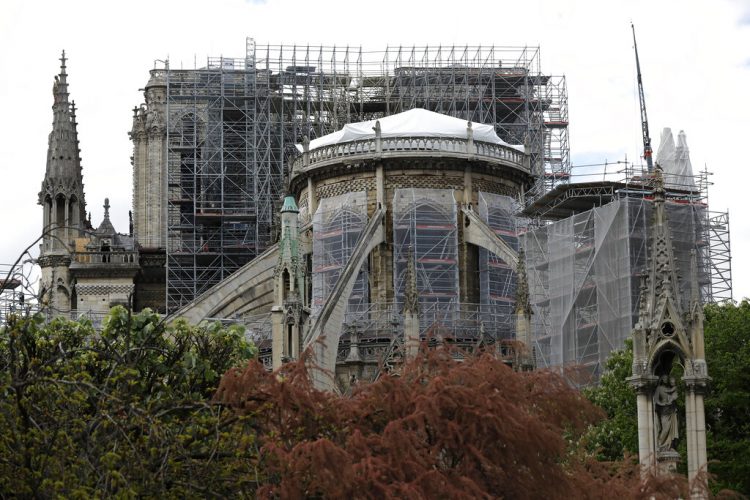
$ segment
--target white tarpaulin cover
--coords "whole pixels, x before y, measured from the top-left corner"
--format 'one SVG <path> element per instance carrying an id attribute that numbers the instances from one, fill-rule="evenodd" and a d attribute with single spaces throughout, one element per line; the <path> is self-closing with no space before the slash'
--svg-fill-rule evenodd
<path id="1" fill-rule="evenodd" d="M 436 137 L 467 138 L 467 121 L 442 114 L 419 108 L 415 108 L 404 112 L 380 118 L 381 137 L 410 137 L 419 136 Z M 310 141 L 310 150 L 329 145 L 367 139 L 375 137 L 375 124 L 377 120 L 372 120 L 348 124 L 338 131 Z M 498 137 L 492 125 L 472 123 L 473 136 L 474 140 L 509 146 L 523 152 L 523 146 L 511 146 Z M 300 152 L 304 149 L 298 143 L 297 147 Z"/>
<path id="2" fill-rule="evenodd" d="M 695 189 L 692 167 L 689 155 L 689 152 L 684 131 L 679 131 L 677 147 L 675 144 L 672 133 L 670 128 L 664 128 L 661 135 L 661 141 L 658 149 L 656 161 L 663 169 L 666 185 L 690 190 Z"/>

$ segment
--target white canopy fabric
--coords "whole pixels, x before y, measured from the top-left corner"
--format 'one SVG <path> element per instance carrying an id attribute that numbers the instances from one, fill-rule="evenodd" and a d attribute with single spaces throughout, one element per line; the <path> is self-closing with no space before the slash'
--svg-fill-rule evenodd
<path id="1" fill-rule="evenodd" d="M 379 119 L 381 130 L 381 137 L 385 138 L 392 137 L 425 136 L 432 137 L 467 138 L 467 121 L 420 108 L 416 108 L 411 110 Z M 329 145 L 367 139 L 375 137 L 375 124 L 377 120 L 369 120 L 345 125 L 341 130 L 310 141 L 309 150 Z M 498 137 L 492 125 L 472 123 L 473 136 L 474 140 L 509 146 L 523 152 L 524 146 L 509 145 Z M 303 151 L 302 145 L 297 144 L 298 151 Z"/>

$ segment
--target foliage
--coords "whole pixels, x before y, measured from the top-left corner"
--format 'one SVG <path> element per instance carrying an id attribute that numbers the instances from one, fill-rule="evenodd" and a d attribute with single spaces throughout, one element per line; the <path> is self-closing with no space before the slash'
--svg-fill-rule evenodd
<path id="1" fill-rule="evenodd" d="M 622 495 L 634 497 L 651 493 L 674 497 L 686 494 L 684 482 L 670 478 L 641 483 L 636 467 L 631 463 L 603 464 L 575 452 L 564 436 L 578 436 L 602 413 L 556 374 L 545 372 L 517 373 L 490 355 L 457 362 L 445 350 L 424 354 L 403 368 L 399 376 L 383 376 L 375 382 L 358 386 L 349 398 L 311 389 L 303 364 L 289 365 L 281 376 L 270 375 L 255 363 L 226 374 L 215 397 L 242 415 L 251 417 L 261 452 L 259 467 L 261 471 L 259 497 L 451 498 L 483 498 L 499 496 L 514 498 L 598 498 Z"/>
<path id="2" fill-rule="evenodd" d="M 705 335 L 707 364 L 711 382 L 711 391 L 705 401 L 706 421 L 708 431 L 707 442 L 710 472 L 714 475 L 718 485 L 736 490 L 750 496 L 750 304 L 746 298 L 739 304 L 708 305 L 705 309 Z"/>
<path id="3" fill-rule="evenodd" d="M 290 363 L 274 374 L 250 359 L 256 350 L 242 339 L 240 330 L 213 325 L 193 327 L 181 322 L 166 327 L 157 315 L 147 312 L 133 316 L 120 307 L 113 310 L 99 335 L 88 324 L 57 320 L 45 326 L 38 318 L 14 319 L 0 334 L 0 491 L 22 497 L 199 497 L 211 496 L 409 498 L 540 497 L 599 498 L 613 496 L 670 498 L 687 495 L 684 481 L 660 478 L 641 483 L 635 464 L 597 462 L 575 447 L 582 433 L 604 415 L 558 375 L 547 372 L 516 373 L 491 355 L 455 361 L 448 351 L 432 351 L 401 367 L 398 375 L 383 375 L 375 383 L 357 385 L 351 396 L 341 396 L 311 388 L 304 362 Z"/>
<path id="4" fill-rule="evenodd" d="M 248 471 L 238 458 L 244 452 L 231 428 L 241 424 L 236 417 L 210 401 L 222 374 L 230 367 L 239 365 L 255 354 L 255 347 L 243 340 L 242 330 L 212 325 L 193 327 L 181 322 L 167 328 L 159 316 L 147 310 L 134 316 L 120 306 L 112 310 L 100 335 L 89 324 L 57 319 L 45 326 L 40 318 L 12 318 L 0 335 L 0 490 L 19 496 L 49 497 L 56 496 L 158 496 L 167 491 L 174 496 L 210 488 L 215 492 L 228 491 L 228 479 Z"/>
<path id="5" fill-rule="evenodd" d="M 632 340 L 627 340 L 625 349 L 612 352 L 606 363 L 604 372 L 601 377 L 599 385 L 583 390 L 585 394 L 591 402 L 603 409 L 608 417 L 596 425 L 591 427 L 585 436 L 584 443 L 589 451 L 595 452 L 599 460 L 611 461 L 622 460 L 625 455 L 637 456 L 638 450 L 638 438 L 636 412 L 636 399 L 633 391 L 626 379 L 631 375 L 633 358 Z"/>

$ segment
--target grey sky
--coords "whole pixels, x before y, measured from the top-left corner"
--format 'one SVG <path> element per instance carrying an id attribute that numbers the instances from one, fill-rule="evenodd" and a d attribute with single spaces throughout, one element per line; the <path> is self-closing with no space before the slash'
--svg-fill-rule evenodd
<path id="1" fill-rule="evenodd" d="M 76 99 L 87 200 L 95 225 L 102 221 L 104 196 L 111 199 L 113 224 L 121 231 L 127 231 L 127 215 L 132 197 L 129 131 L 133 107 L 143 101 L 141 92 L 155 59 L 170 58 L 172 67 L 190 67 L 210 56 L 243 57 L 245 36 L 254 36 L 259 43 L 319 43 L 360 46 L 374 50 L 401 44 L 540 45 L 543 72 L 567 75 L 570 113 L 570 146 L 574 164 L 638 158 L 641 150 L 640 127 L 629 21 L 636 23 L 654 150 L 662 127 L 686 131 L 694 170 L 706 166 L 715 173 L 710 194 L 711 209 L 730 211 L 735 299 L 750 295 L 750 262 L 743 258 L 750 250 L 750 228 L 745 200 L 750 183 L 746 157 L 748 103 L 744 93 L 750 88 L 750 2 L 727 0 L 701 1 L 482 1 L 468 2 L 381 0 L 377 2 L 264 0 L 86 2 L 4 0 L 0 9 L 0 97 L 4 109 L 0 121 L 0 168 L 5 205 L 0 220 L 4 236 L 0 245 L 0 262 L 10 262 L 40 232 L 42 213 L 36 201 L 45 166 L 47 138 L 51 125 L 52 85 L 61 49 L 67 50 L 71 98 Z"/>

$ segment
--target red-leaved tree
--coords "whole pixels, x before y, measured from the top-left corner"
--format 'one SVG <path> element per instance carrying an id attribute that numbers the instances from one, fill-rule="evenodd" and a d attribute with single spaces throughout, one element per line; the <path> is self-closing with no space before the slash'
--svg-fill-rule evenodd
<path id="1" fill-rule="evenodd" d="M 432 498 L 587 498 L 640 497 L 671 498 L 689 495 L 686 482 L 677 478 L 660 478 L 642 482 L 632 460 L 619 463 L 598 463 L 575 445 L 586 427 L 603 417 L 603 413 L 555 373 L 540 371 L 517 373 L 488 354 L 457 363 L 447 351 L 432 351 L 403 366 L 398 375 L 384 376 L 372 384 L 362 384 L 348 397 L 312 389 L 303 363 L 287 365 L 281 373 L 268 374 L 259 363 L 252 362 L 243 370 L 230 370 L 224 377 L 214 398 L 241 415 L 256 437 L 259 453 L 255 465 L 257 493 L 263 497 Z"/>

